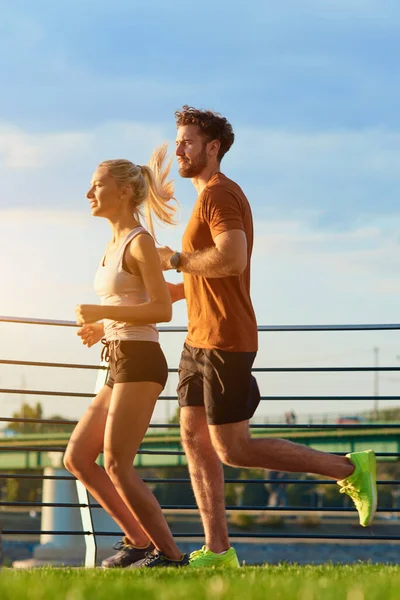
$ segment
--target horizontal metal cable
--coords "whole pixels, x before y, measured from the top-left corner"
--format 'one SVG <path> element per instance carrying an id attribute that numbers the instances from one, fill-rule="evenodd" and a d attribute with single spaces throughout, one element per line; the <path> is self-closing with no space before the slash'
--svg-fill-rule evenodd
<path id="1" fill-rule="evenodd" d="M 0 359 L 0 364 L 27 366 L 49 367 L 68 368 L 78 369 L 97 370 L 107 370 L 109 367 L 102 365 L 89 365 L 69 363 L 56 363 L 33 361 L 28 361 L 12 360 Z"/>
<path id="2" fill-rule="evenodd" d="M 9 452 L 57 452 L 64 453 L 67 447 L 37 446 L 22 446 L 14 445 L 0 445 L 0 451 Z M 143 450 L 138 450 L 136 454 L 147 455 L 151 455 L 155 456 L 160 455 L 183 456 L 185 455 L 184 451 Z M 375 452 L 375 457 L 399 457 L 400 453 L 398 452 Z M 330 454 L 342 456 L 352 451 L 349 449 L 348 451 L 336 452 L 329 452 Z"/>
<path id="3" fill-rule="evenodd" d="M 78 327 L 77 323 L 72 321 L 62 320 L 41 319 L 37 318 L 30 318 L 7 316 L 0 316 L 0 322 L 11 323 L 15 323 L 35 325 L 63 326 L 66 327 Z"/>
<path id="4" fill-rule="evenodd" d="M 0 473 L 0 479 L 10 479 L 45 480 L 76 480 L 76 477 L 69 475 L 61 476 L 63 475 L 57 475 L 53 476 L 29 473 L 19 473 L 15 474 L 7 473 Z"/>
<path id="5" fill-rule="evenodd" d="M 32 418 L 10 417 L 0 417 L 0 422 L 14 422 L 38 424 L 61 424 L 75 425 L 79 422 L 74 420 L 60 419 L 36 419 Z M 150 423 L 148 427 L 150 428 L 171 429 L 173 428 L 176 429 L 180 427 L 179 424 L 175 423 L 167 424 L 169 423 Z M 252 425 L 249 427 L 256 427 L 256 425 Z"/>
<path id="6" fill-rule="evenodd" d="M 258 373 L 262 373 L 311 372 L 393 372 L 400 371 L 400 366 L 357 366 L 355 367 L 253 367 L 251 372 Z M 102 365 L 67 363 L 60 363 L 36 361 L 28 361 L 16 360 L 0 359 L 0 364 L 6 364 L 11 365 L 62 368 L 82 369 L 93 370 L 107 370 L 108 366 Z M 179 368 L 168 368 L 168 373 L 177 373 Z"/>
<path id="7" fill-rule="evenodd" d="M 250 505 L 237 506 L 239 505 L 226 505 L 225 510 L 231 512 L 247 512 L 251 511 L 266 512 L 327 512 L 350 513 L 356 513 L 356 507 L 303 506 L 283 507 L 276 506 L 258 505 L 254 506 Z M 84 508 L 99 509 L 104 508 L 99 504 L 62 503 L 24 502 L 15 501 L 13 502 L 1 501 L 0 506 L 7 507 L 59 508 Z M 164 510 L 170 510 L 189 511 L 198 510 L 197 505 L 183 505 L 177 504 L 169 505 L 161 504 L 160 508 Z M 376 512 L 381 513 L 400 513 L 400 508 L 378 508 Z"/>
<path id="8" fill-rule="evenodd" d="M 34 446 L 36 445 L 28 446 L 24 445 L 24 446 L 13 445 L 0 445 L 0 451 L 8 452 L 29 451 L 44 452 L 65 452 L 66 447 L 54 446 Z M 152 450 L 138 450 L 136 454 L 151 455 L 183 455 L 186 454 L 182 451 L 174 451 Z"/>
<path id="9" fill-rule="evenodd" d="M 71 425 L 76 425 L 77 421 L 70 420 L 64 419 L 44 419 L 24 418 L 4 417 L 0 417 L 0 422 L 20 423 L 37 424 L 66 425 L 66 424 Z"/>
<path id="10" fill-rule="evenodd" d="M 6 389 L 2 388 L 4 389 L 0 389 L 0 394 L 8 394 L 31 395 L 53 396 L 62 397 L 70 397 L 89 398 L 93 398 L 96 394 L 92 393 L 72 392 L 49 391 L 41 390 L 12 389 Z"/>
<path id="11" fill-rule="evenodd" d="M 400 330 L 400 324 L 354 324 L 346 325 L 340 324 L 338 325 L 278 325 L 258 326 L 258 331 L 262 332 L 267 331 L 271 332 L 282 331 L 294 332 L 295 331 L 357 331 Z M 7 316 L 0 316 L 0 322 L 39 325 L 79 327 L 75 321 L 47 319 L 30 318 Z M 159 326 L 158 329 L 161 332 L 187 332 L 187 327 L 181 326 Z"/>
<path id="12" fill-rule="evenodd" d="M 371 534 L 370 529 L 363 535 L 353 535 L 327 534 L 267 533 L 243 533 L 229 532 L 229 537 L 238 539 L 242 538 L 267 539 L 279 538 L 288 539 L 312 539 L 359 540 L 365 540 L 373 542 L 379 540 L 391 540 L 396 541 L 400 540 L 400 536 L 376 535 Z M 73 535 L 71 536 L 93 535 L 92 531 L 65 531 L 43 530 L 14 530 L 4 529 L 2 532 L 3 536 L 10 535 L 32 535 L 36 536 L 43 535 Z M 174 538 L 204 538 L 204 534 L 198 532 L 186 533 L 174 532 Z M 121 537 L 121 531 L 95 531 L 94 536 L 113 537 Z"/>
<path id="13" fill-rule="evenodd" d="M 9 452 L 58 452 L 62 453 L 66 451 L 66 447 L 54 446 L 34 446 L 36 445 L 29 446 L 25 445 L 23 446 L 13 445 L 0 445 L 0 451 Z M 138 450 L 136 454 L 161 455 L 184 455 L 184 451 L 174 451 L 152 450 Z"/>
<path id="14" fill-rule="evenodd" d="M 376 396 L 367 395 L 357 396 L 324 396 L 320 395 L 314 396 L 292 396 L 261 396 L 260 400 L 267 401 L 376 401 Z M 70 397 L 93 398 L 97 394 L 91 393 L 68 392 L 54 391 L 32 390 L 7 388 L 0 388 L 0 394 L 36 395 L 64 397 Z M 400 396 L 379 395 L 379 400 L 400 400 Z M 157 400 L 177 400 L 177 395 L 172 396 L 160 396 Z"/>
<path id="15" fill-rule="evenodd" d="M 392 423 L 387 422 L 383 423 L 325 423 L 317 424 L 313 423 L 295 424 L 278 423 L 256 424 L 250 424 L 250 429 L 263 429 L 261 430 L 276 429 L 288 430 L 297 429 L 350 429 L 400 429 L 400 423 Z M 50 424 L 54 425 L 61 424 L 76 425 L 79 421 L 70 420 L 48 419 L 41 419 L 14 417 L 0 417 L 0 422 L 40 424 Z M 160 423 L 154 424 L 150 423 L 148 428 L 169 429 L 179 429 L 179 423 Z"/>
<path id="16" fill-rule="evenodd" d="M 69 475 L 62 476 L 21 473 L 16 474 L 8 473 L 0 473 L 0 479 L 25 479 L 48 480 L 71 480 L 75 481 L 76 477 Z M 285 485 L 289 484 L 310 485 L 336 485 L 336 480 L 306 479 L 288 479 L 281 481 L 281 484 Z M 276 484 L 280 482 L 275 479 L 250 479 L 224 478 L 224 484 L 237 484 L 241 485 L 254 484 L 267 484 L 271 483 Z M 189 483 L 192 481 L 188 478 L 161 478 L 143 477 L 142 481 L 146 483 L 163 484 L 176 484 Z M 377 485 L 396 485 L 400 484 L 400 480 L 377 480 Z"/>

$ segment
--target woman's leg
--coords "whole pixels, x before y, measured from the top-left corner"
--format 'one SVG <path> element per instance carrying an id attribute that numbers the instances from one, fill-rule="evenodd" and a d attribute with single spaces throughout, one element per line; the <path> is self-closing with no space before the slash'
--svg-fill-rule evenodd
<path id="1" fill-rule="evenodd" d="M 104 437 L 104 457 L 106 470 L 121 497 L 135 515 L 137 520 L 153 542 L 156 547 L 172 560 L 180 560 L 182 556 L 177 547 L 157 500 L 138 475 L 132 465 L 135 456 L 149 425 L 156 401 L 162 390 L 162 386 L 154 382 L 115 383 L 114 385 Z"/>
<path id="2" fill-rule="evenodd" d="M 130 510 L 118 493 L 107 473 L 95 463 L 98 456 L 103 449 L 104 435 L 112 391 L 110 387 L 104 386 L 97 395 L 75 428 L 69 441 L 64 458 L 64 464 L 67 470 L 76 476 L 116 522 L 125 534 L 131 544 L 141 547 L 149 545 L 149 538 L 138 523 Z"/>

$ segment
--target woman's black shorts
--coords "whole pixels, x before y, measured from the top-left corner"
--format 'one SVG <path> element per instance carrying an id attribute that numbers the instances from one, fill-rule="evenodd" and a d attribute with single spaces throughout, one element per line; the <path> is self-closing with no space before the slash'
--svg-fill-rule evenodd
<path id="1" fill-rule="evenodd" d="M 112 388 L 115 383 L 144 382 L 155 382 L 160 384 L 164 389 L 168 376 L 168 369 L 166 360 L 159 343 L 147 341 L 127 341 L 117 340 L 108 342 L 103 341 L 105 348 L 103 349 L 102 358 L 109 362 L 109 366 L 110 370 L 106 385 Z"/>

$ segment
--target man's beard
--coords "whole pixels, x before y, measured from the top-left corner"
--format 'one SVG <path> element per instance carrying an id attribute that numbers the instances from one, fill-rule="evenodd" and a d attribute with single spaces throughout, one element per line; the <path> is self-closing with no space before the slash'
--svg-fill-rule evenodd
<path id="1" fill-rule="evenodd" d="M 207 164 L 207 155 L 205 145 L 202 150 L 196 158 L 190 160 L 188 159 L 183 159 L 186 161 L 180 164 L 179 170 L 179 174 L 184 178 L 192 178 L 196 177 L 206 168 Z"/>

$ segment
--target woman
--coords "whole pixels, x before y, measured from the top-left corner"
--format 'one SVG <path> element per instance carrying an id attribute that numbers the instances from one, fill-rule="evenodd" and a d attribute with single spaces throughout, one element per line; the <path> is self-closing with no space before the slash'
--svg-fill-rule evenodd
<path id="1" fill-rule="evenodd" d="M 92 215 L 106 218 L 111 225 L 112 235 L 95 277 L 95 289 L 101 300 L 101 305 L 78 305 L 76 309 L 77 321 L 82 326 L 78 332 L 84 344 L 90 347 L 105 337 L 106 353 L 110 366 L 109 378 L 73 432 L 67 448 L 64 460 L 65 467 L 79 479 L 122 529 L 125 536 L 118 546 L 119 553 L 102 562 L 104 567 L 153 566 L 185 566 L 189 560 L 178 549 L 156 499 L 139 477 L 132 465 L 135 456 L 148 427 L 156 401 L 165 385 L 168 375 L 166 361 L 158 342 L 158 332 L 154 323 L 171 321 L 171 301 L 154 242 L 153 214 L 164 223 L 172 224 L 175 210 L 169 203 L 173 198 L 173 183 L 166 181 L 171 163 L 164 167 L 166 145 L 154 150 L 148 166 L 135 165 L 127 160 L 109 160 L 101 163 L 95 171 L 88 194 Z M 141 226 L 139 216 L 144 211 L 151 235 Z M 104 453 L 104 471 L 95 462 L 102 449 Z"/>

